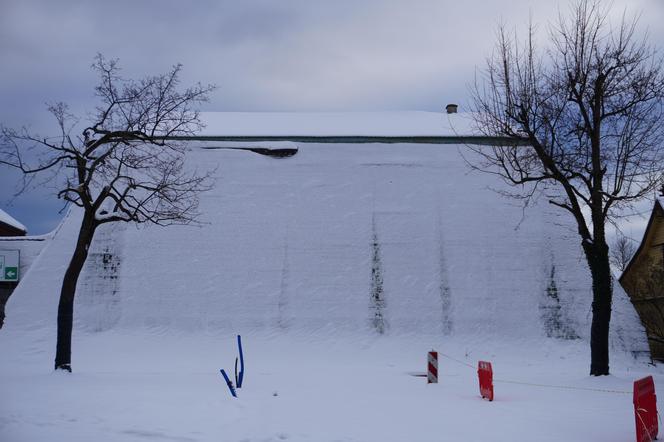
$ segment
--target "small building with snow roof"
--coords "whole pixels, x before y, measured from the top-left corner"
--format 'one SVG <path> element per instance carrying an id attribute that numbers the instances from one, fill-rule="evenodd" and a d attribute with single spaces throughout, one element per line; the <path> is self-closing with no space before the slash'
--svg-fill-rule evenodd
<path id="1" fill-rule="evenodd" d="M 2 243 L 0 241 L 0 328 L 2 327 L 4 320 L 4 307 L 7 300 L 13 291 L 17 284 L 18 281 L 6 280 L 5 275 L 5 266 Z M 0 237 L 10 237 L 25 236 L 28 230 L 20 223 L 11 216 L 1 209 L 0 210 Z M 8 267 L 8 269 L 12 269 L 14 267 Z"/>
<path id="2" fill-rule="evenodd" d="M 7 236 L 24 236 L 28 233 L 26 227 L 0 208 L 0 237 Z"/>

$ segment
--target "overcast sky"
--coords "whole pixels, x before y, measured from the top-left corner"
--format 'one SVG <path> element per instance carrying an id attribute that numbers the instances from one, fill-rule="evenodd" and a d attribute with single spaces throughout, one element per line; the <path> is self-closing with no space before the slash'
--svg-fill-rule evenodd
<path id="1" fill-rule="evenodd" d="M 544 32 L 546 25 L 569 2 L 515 0 L 505 1 L 449 0 L 343 0 L 329 1 L 263 0 L 165 1 L 161 0 L 69 1 L 0 0 L 0 123 L 11 126 L 29 125 L 44 132 L 49 127 L 44 102 L 66 101 L 81 116 L 94 106 L 93 88 L 97 80 L 89 67 L 97 51 L 110 58 L 119 58 L 125 76 L 134 77 L 162 73 L 175 63 L 184 64 L 183 82 L 215 83 L 218 87 L 206 109 L 219 111 L 440 110 L 449 102 L 467 103 L 467 84 L 493 47 L 495 27 L 501 21 L 517 29 L 524 29 L 530 15 Z M 0 207 L 21 220 L 34 235 L 52 230 L 61 216 L 57 212 L 61 206 L 46 187 L 11 200 L 11 193 L 18 176 L 0 167 Z M 614 0 L 614 12 L 642 13 L 642 28 L 649 28 L 651 41 L 664 50 L 664 0 Z"/>

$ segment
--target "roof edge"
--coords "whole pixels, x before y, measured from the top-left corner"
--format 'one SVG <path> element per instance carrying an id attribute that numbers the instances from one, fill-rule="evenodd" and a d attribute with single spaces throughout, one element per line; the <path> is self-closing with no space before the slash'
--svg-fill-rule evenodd
<path id="1" fill-rule="evenodd" d="M 519 145 L 528 145 L 529 143 L 525 140 L 516 139 L 504 137 L 486 136 L 391 136 L 333 136 L 311 135 L 278 135 L 272 136 L 268 135 L 248 136 L 228 136 L 198 135 L 196 136 L 177 136 L 165 137 L 165 139 L 187 141 L 219 141 L 242 142 L 256 142 L 287 141 L 305 143 L 327 143 L 331 144 L 350 143 L 354 144 L 375 143 L 392 144 L 403 143 L 426 144 L 465 144 L 498 146 Z"/>
<path id="2" fill-rule="evenodd" d="M 655 200 L 652 211 L 641 241 L 637 249 L 622 273 L 618 279 L 619 282 L 622 286 L 622 281 L 625 276 L 629 271 L 639 255 L 640 255 L 645 245 L 645 241 L 651 228 L 655 218 L 657 210 L 664 212 L 664 207 L 661 202 L 659 198 L 655 198 Z"/>
<path id="3" fill-rule="evenodd" d="M 10 227 L 12 229 L 23 232 L 25 234 L 27 234 L 27 228 L 21 223 L 5 211 L 0 208 L 0 224 Z"/>

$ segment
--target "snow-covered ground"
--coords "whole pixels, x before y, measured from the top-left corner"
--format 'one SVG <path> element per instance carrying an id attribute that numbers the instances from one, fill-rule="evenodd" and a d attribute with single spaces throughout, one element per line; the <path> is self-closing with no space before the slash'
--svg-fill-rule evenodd
<path id="1" fill-rule="evenodd" d="M 41 360 L 44 352 L 50 356 L 52 348 L 36 343 L 1 363 L 0 441 L 282 441 L 428 441 L 451 440 L 508 441 L 634 441 L 634 422 L 631 389 L 632 380 L 653 372 L 653 368 L 614 353 L 613 376 L 602 378 L 587 377 L 587 347 L 581 343 L 548 343 L 539 348 L 524 348 L 507 343 L 469 343 L 459 340 L 382 337 L 311 339 L 288 336 L 243 336 L 246 364 L 244 386 L 233 400 L 218 371 L 222 367 L 231 372 L 236 354 L 234 336 L 151 336 L 106 332 L 95 335 L 79 335 L 75 341 L 75 372 L 71 375 L 53 373 Z M 474 366 L 479 358 L 493 361 L 496 399 L 491 403 L 479 397 L 476 370 L 440 355 L 439 384 L 426 385 L 426 379 L 409 375 L 425 370 L 426 351 L 432 348 Z M 574 389 L 505 383 L 498 380 L 579 388 Z M 663 385 L 664 375 L 657 369 L 656 384 Z M 600 392 L 593 389 L 615 390 L 619 392 Z"/>
<path id="2" fill-rule="evenodd" d="M 523 210 L 490 190 L 502 185 L 492 176 L 469 173 L 461 154 L 470 155 L 465 146 L 300 144 L 298 155 L 280 160 L 243 151 L 196 149 L 190 153 L 191 168 L 216 168 L 217 185 L 202 197 L 203 225 L 167 228 L 114 226 L 99 232 L 78 288 L 71 376 L 51 372 L 59 283 L 75 241 L 77 213 L 73 211 L 30 270 L 8 303 L 6 325 L 0 333 L 0 441 L 44 440 L 315 441 L 551 440 L 606 441 L 632 440 L 635 432 L 630 383 L 648 372 L 660 384 L 664 374 L 639 353 L 647 348 L 642 327 L 623 292 L 616 286 L 612 332 L 612 377 L 588 378 L 589 356 L 590 284 L 574 228 L 563 214 L 543 204 Z M 233 371 L 236 333 L 244 335 L 247 375 L 238 400 L 230 397 L 218 370 Z M 493 361 L 497 383 L 494 403 L 479 399 L 475 366 L 479 358 Z M 440 385 L 431 385 L 408 373 L 424 371 L 427 349 L 440 351 Z"/>

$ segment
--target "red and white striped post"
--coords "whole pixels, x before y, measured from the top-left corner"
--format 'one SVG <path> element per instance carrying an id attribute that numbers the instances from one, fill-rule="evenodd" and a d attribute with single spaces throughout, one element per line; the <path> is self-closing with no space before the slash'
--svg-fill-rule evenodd
<path id="1" fill-rule="evenodd" d="M 428 354 L 427 383 L 438 383 L 438 353 L 435 351 L 429 351 Z"/>

